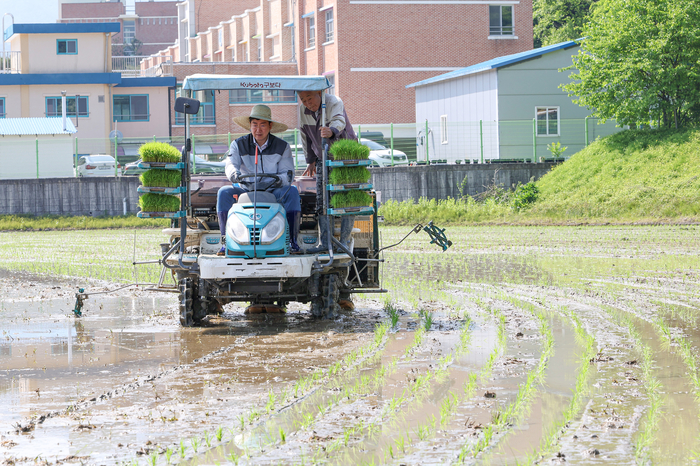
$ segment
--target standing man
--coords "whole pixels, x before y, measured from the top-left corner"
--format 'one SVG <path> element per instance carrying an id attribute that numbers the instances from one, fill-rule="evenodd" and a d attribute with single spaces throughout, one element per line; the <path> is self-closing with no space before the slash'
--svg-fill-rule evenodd
<path id="1" fill-rule="evenodd" d="M 225 236 L 227 220 L 230 209 L 239 195 L 254 189 L 254 177 L 239 179 L 242 175 L 255 175 L 256 151 L 258 163 L 257 172 L 277 175 L 281 180 L 277 183 L 267 177 L 258 177 L 258 190 L 264 190 L 272 193 L 279 203 L 283 204 L 290 230 L 290 247 L 293 252 L 299 252 L 297 241 L 301 217 L 301 209 L 299 193 L 291 183 L 294 179 L 294 164 L 289 143 L 271 134 L 287 131 L 287 125 L 272 120 L 270 107 L 263 105 L 256 105 L 252 110 L 250 116 L 239 116 L 232 120 L 251 133 L 232 141 L 225 163 L 225 174 L 232 183 L 238 183 L 242 187 L 224 186 L 217 193 L 217 211 L 220 229 L 223 239 L 223 246 L 217 255 L 225 255 Z"/>
<path id="2" fill-rule="evenodd" d="M 328 93 L 325 97 L 326 106 L 325 121 L 321 123 L 321 98 L 323 91 L 304 91 L 297 93 L 303 105 L 299 107 L 300 124 L 302 136 L 301 138 L 307 164 L 304 176 L 315 176 L 318 172 L 322 173 L 322 169 L 319 165 L 323 154 L 323 138 L 328 140 L 329 146 L 339 139 L 357 139 L 346 113 L 341 99 Z M 354 222 L 354 216 L 341 218 L 341 242 L 348 247 Z M 332 245 L 327 244 L 327 237 L 328 225 L 326 220 L 321 220 L 319 224 L 321 235 L 321 245 L 308 252 L 314 252 L 327 251 Z M 324 186 L 321 176 L 317 176 L 317 211 L 320 215 L 318 219 L 327 219 L 325 212 L 321 212 Z"/>

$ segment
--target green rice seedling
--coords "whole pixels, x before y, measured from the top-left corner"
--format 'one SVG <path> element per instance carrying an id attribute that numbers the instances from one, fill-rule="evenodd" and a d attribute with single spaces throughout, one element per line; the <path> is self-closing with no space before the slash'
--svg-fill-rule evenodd
<path id="1" fill-rule="evenodd" d="M 280 439 L 282 443 L 286 443 L 286 434 L 284 430 L 285 429 L 279 428 Z"/>
<path id="2" fill-rule="evenodd" d="M 197 453 L 198 449 L 200 445 L 201 440 L 197 437 L 193 437 L 192 439 L 191 437 L 191 446 L 192 446 L 195 453 Z"/>
<path id="3" fill-rule="evenodd" d="M 227 457 L 231 462 L 232 464 L 237 465 L 238 465 L 240 457 L 234 452 L 231 452 Z"/>
<path id="4" fill-rule="evenodd" d="M 175 212 L 179 210 L 180 206 L 180 201 L 179 197 L 172 195 L 152 193 L 147 193 L 140 196 L 139 201 L 139 205 L 142 211 L 147 212 Z"/>
<path id="5" fill-rule="evenodd" d="M 223 427 L 221 426 L 219 426 L 216 431 L 216 438 L 220 443 L 223 437 Z"/>
<path id="6" fill-rule="evenodd" d="M 140 146 L 139 150 L 139 154 L 143 162 L 155 162 L 176 163 L 181 161 L 181 154 L 177 149 L 169 144 L 160 142 L 150 142 Z"/>
<path id="7" fill-rule="evenodd" d="M 372 205 L 372 197 L 367 193 L 363 191 L 350 191 L 346 192 L 338 192 L 333 195 L 330 202 L 333 208 L 342 208 L 364 206 L 368 206 Z"/>
<path id="8" fill-rule="evenodd" d="M 157 462 L 158 458 L 159 455 L 157 451 L 154 451 L 149 457 L 149 463 L 153 466 L 155 466 Z"/>
<path id="9" fill-rule="evenodd" d="M 370 151 L 369 147 L 365 146 L 357 141 L 349 139 L 341 139 L 334 143 L 329 150 L 329 152 L 333 157 L 334 160 L 357 160 L 368 159 Z"/>
<path id="10" fill-rule="evenodd" d="M 359 167 L 338 167 L 331 170 L 329 177 L 330 184 L 338 185 L 353 184 L 357 183 L 360 184 L 368 183 L 371 178 L 371 172 L 365 167 L 361 166 Z"/>
<path id="11" fill-rule="evenodd" d="M 268 401 L 266 405 L 266 412 L 269 413 L 273 410 L 275 406 L 276 398 L 274 393 L 271 388 L 268 394 Z"/>
<path id="12" fill-rule="evenodd" d="M 146 187 L 161 187 L 174 188 L 180 186 L 181 182 L 181 171 L 150 169 L 141 174 L 139 178 L 142 185 Z"/>
<path id="13" fill-rule="evenodd" d="M 165 452 L 166 464 L 168 464 L 170 463 L 173 452 L 173 450 L 169 447 L 168 447 Z"/>
<path id="14" fill-rule="evenodd" d="M 211 446 L 211 443 L 212 437 L 209 432 L 205 430 L 204 433 L 205 438 L 205 442 L 208 448 L 212 447 Z"/>
<path id="15" fill-rule="evenodd" d="M 424 317 L 424 324 L 426 331 L 429 331 L 432 326 L 433 322 L 433 313 L 429 312 L 425 312 Z"/>
<path id="16" fill-rule="evenodd" d="M 186 454 L 187 448 L 187 447 L 185 444 L 183 439 L 180 440 L 179 451 L 180 457 L 184 459 Z"/>

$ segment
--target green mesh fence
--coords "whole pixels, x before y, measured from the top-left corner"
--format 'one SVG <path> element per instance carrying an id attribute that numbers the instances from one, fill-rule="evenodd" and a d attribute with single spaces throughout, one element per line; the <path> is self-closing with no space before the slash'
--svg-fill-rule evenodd
<path id="1" fill-rule="evenodd" d="M 360 138 L 382 146 L 395 156 L 384 161 L 387 166 L 395 163 L 397 155 L 405 155 L 408 162 L 418 165 L 430 163 L 480 163 L 514 161 L 531 162 L 551 159 L 552 155 L 548 149 L 549 144 L 558 142 L 566 149 L 562 158 L 567 158 L 597 139 L 620 131 L 612 120 L 601 126 L 595 118 L 581 119 L 562 119 L 544 126 L 533 120 L 452 122 L 426 122 L 406 124 L 361 124 L 353 127 Z M 0 178 L 34 178 L 75 176 L 74 164 L 84 155 L 108 154 L 115 157 L 120 167 L 139 160 L 139 146 L 154 141 L 169 143 L 181 151 L 184 141 L 184 136 L 153 136 L 144 138 L 75 138 L 65 142 L 61 155 L 57 155 L 57 141 L 44 138 L 4 138 L 0 143 Z M 194 155 L 207 161 L 222 161 L 231 142 L 246 133 L 230 133 L 211 135 L 196 135 L 196 127 L 192 133 Z M 277 135 L 290 144 L 297 169 L 304 169 L 306 165 L 299 131 L 293 129 Z M 119 171 L 111 172 L 105 176 L 119 176 Z"/>

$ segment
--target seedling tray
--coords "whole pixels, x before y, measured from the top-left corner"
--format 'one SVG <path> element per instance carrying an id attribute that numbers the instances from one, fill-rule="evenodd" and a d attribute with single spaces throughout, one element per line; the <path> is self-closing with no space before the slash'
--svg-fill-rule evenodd
<path id="1" fill-rule="evenodd" d="M 369 215 L 374 214 L 374 208 L 371 206 L 358 206 L 356 207 L 334 208 L 330 208 L 326 211 L 328 215 L 342 216 L 351 215 Z"/>
<path id="2" fill-rule="evenodd" d="M 140 193 L 147 193 L 170 194 L 175 194 L 184 193 L 186 190 L 186 188 L 182 186 L 174 188 L 166 187 L 151 187 L 140 186 L 136 189 Z"/>
<path id="3" fill-rule="evenodd" d="M 328 191 L 337 192 L 351 191 L 360 190 L 371 190 L 373 187 L 373 185 L 368 183 L 351 183 L 353 184 L 330 185 L 326 186 Z"/>
<path id="4" fill-rule="evenodd" d="M 142 218 L 181 218 L 186 216 L 186 211 L 168 212 L 149 212 L 141 211 L 137 213 L 137 217 Z"/>
<path id="5" fill-rule="evenodd" d="M 371 164 L 371 160 L 365 159 L 361 159 L 359 160 L 341 160 L 337 161 L 327 160 L 326 162 L 326 166 L 331 167 L 350 167 L 363 166 L 367 166 Z"/>
<path id="6" fill-rule="evenodd" d="M 184 168 L 184 163 L 180 162 L 176 163 L 154 162 L 140 162 L 138 165 L 139 168 L 146 169 L 161 169 L 176 170 L 180 170 Z"/>

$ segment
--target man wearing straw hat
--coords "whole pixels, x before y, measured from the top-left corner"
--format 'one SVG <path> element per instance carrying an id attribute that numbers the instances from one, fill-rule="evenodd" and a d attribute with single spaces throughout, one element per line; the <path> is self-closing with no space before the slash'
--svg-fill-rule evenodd
<path id="1" fill-rule="evenodd" d="M 280 179 L 280 184 L 267 177 L 258 177 L 257 190 L 264 190 L 272 193 L 285 209 L 290 231 L 290 245 L 292 252 L 299 252 L 297 241 L 301 217 L 301 209 L 299 193 L 291 184 L 294 179 L 294 162 L 289 144 L 271 133 L 285 132 L 289 128 L 285 124 L 272 120 L 270 107 L 264 105 L 255 105 L 252 110 L 250 116 L 239 116 L 232 120 L 251 133 L 232 141 L 225 163 L 225 174 L 232 183 L 239 183 L 240 187 L 232 186 L 223 186 L 217 193 L 217 211 L 221 235 L 225 236 L 228 213 L 238 196 L 253 189 L 254 177 L 238 180 L 243 175 L 252 175 L 264 173 L 277 175 Z M 222 247 L 217 255 L 225 255 L 225 238 Z"/>

